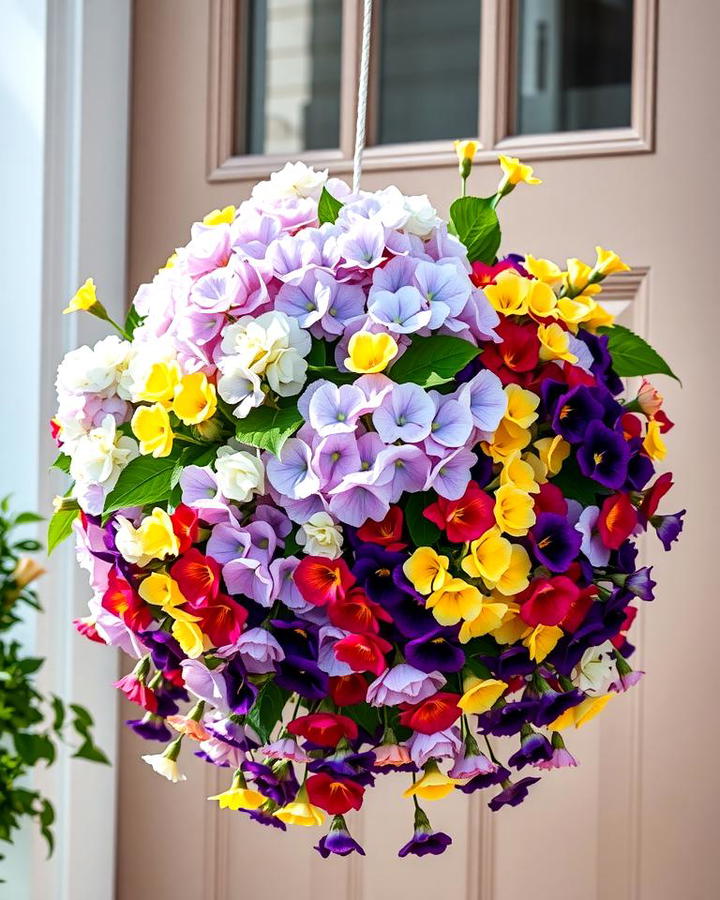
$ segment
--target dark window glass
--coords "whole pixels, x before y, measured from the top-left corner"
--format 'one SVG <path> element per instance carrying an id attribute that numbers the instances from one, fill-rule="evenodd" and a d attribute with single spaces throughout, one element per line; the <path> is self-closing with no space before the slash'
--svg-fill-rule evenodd
<path id="1" fill-rule="evenodd" d="M 527 134 L 630 126 L 633 19 L 633 0 L 518 0 L 517 57 L 518 67 L 515 134 Z"/>
<path id="2" fill-rule="evenodd" d="M 376 4 L 380 33 L 380 69 L 378 83 L 377 143 L 383 144 L 469 137 L 476 135 L 478 129 L 480 34 L 481 0 L 384 0 Z"/>
<path id="3" fill-rule="evenodd" d="M 307 150 L 336 148 L 339 144 L 342 0 L 248 0 L 240 5 L 238 55 L 238 107 L 236 111 L 236 148 L 238 153 L 293 155 Z"/>

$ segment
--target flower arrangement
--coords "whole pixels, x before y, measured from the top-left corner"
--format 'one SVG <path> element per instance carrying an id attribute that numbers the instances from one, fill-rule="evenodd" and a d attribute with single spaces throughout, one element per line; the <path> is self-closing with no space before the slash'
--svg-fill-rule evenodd
<path id="1" fill-rule="evenodd" d="M 8 497 L 0 500 L 0 745 L 0 840 L 11 843 L 23 820 L 35 820 L 51 853 L 54 841 L 53 830 L 55 815 L 52 802 L 28 782 L 32 769 L 42 761 L 48 767 L 56 760 L 58 742 L 67 742 L 69 727 L 80 741 L 73 756 L 97 762 L 108 763 L 106 756 L 95 744 L 92 735 L 93 720 L 89 712 L 78 704 L 66 705 L 60 697 L 44 694 L 36 683 L 36 677 L 44 663 L 44 658 L 25 655 L 18 640 L 14 639 L 12 632 L 23 620 L 22 607 L 41 610 L 33 584 L 46 570 L 29 554 L 42 549 L 38 541 L 17 536 L 18 530 L 41 521 L 41 517 L 31 512 L 12 514 Z"/>
<path id="2" fill-rule="evenodd" d="M 604 278 L 627 267 L 616 254 L 598 247 L 594 265 L 570 258 L 565 268 L 528 254 L 499 256 L 498 203 L 520 183 L 539 184 L 530 167 L 503 156 L 498 190 L 488 198 L 465 195 L 475 147 L 464 141 L 457 146 L 463 190 L 444 224 L 425 196 L 405 196 L 396 188 L 353 194 L 346 184 L 296 162 L 256 186 L 249 201 L 209 213 L 134 300 L 126 324 L 112 323 L 88 279 L 65 311 L 86 310 L 114 325 L 119 333 L 67 354 L 58 371 L 57 462 L 74 480 L 49 526 L 52 546 L 74 531 L 80 563 L 91 576 L 90 614 L 75 625 L 88 638 L 120 647 L 138 663 L 116 686 L 142 710 L 128 725 L 144 738 L 167 746 L 142 758 L 170 781 L 184 780 L 178 759 L 183 748 L 228 771 L 228 788 L 211 800 L 273 827 L 331 825 L 315 848 L 323 855 L 361 853 L 344 820 L 382 773 L 403 772 L 415 830 L 399 856 L 441 853 L 452 838 L 433 830 L 421 802 L 489 788 L 491 809 L 520 804 L 542 771 L 577 765 L 562 737 L 640 679 L 628 661 L 634 649 L 626 638 L 640 601 L 653 600 L 651 569 L 638 566 L 635 536 L 651 527 L 668 550 L 682 528 L 682 515 L 657 512 L 672 476 L 654 474 L 670 423 L 657 390 L 645 379 L 633 399 L 623 399 L 623 377 L 673 372 L 644 340 L 616 324 L 598 300 Z"/>

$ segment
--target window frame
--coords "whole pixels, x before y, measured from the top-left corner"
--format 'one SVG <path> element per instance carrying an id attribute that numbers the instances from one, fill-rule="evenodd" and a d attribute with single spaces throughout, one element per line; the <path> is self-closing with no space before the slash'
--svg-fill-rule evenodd
<path id="1" fill-rule="evenodd" d="M 627 127 L 520 135 L 512 135 L 517 74 L 515 40 L 518 0 L 477 0 L 482 3 L 481 15 L 478 143 L 477 163 L 495 163 L 498 153 L 520 156 L 529 161 L 552 158 L 572 158 L 650 152 L 654 151 L 657 23 L 658 0 L 638 0 L 634 1 L 631 103 L 631 124 Z M 264 176 L 287 161 L 283 154 L 259 154 L 237 155 L 234 151 L 235 117 L 239 104 L 236 65 L 239 31 L 249 0 L 210 0 L 207 145 L 207 181 L 251 181 Z M 307 164 L 329 168 L 334 175 L 351 173 L 357 100 L 356 91 L 362 16 L 362 0 L 343 0 L 343 12 L 339 146 L 335 149 L 306 151 L 301 156 Z M 370 90 L 368 100 L 368 136 L 370 140 L 362 159 L 365 171 L 381 171 L 454 167 L 457 161 L 449 140 L 379 145 L 371 143 L 376 131 L 379 83 L 378 48 L 380 18 L 375 15 L 372 42 Z"/>

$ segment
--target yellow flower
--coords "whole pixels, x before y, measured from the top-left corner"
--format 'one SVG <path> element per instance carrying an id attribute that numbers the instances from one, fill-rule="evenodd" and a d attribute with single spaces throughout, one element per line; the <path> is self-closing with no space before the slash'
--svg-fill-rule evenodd
<path id="1" fill-rule="evenodd" d="M 461 563 L 463 571 L 472 578 L 481 578 L 492 583 L 497 582 L 510 565 L 512 547 L 509 541 L 501 535 L 497 528 L 491 528 L 479 538 L 471 542 L 469 555 L 464 558 Z"/>
<path id="2" fill-rule="evenodd" d="M 392 336 L 386 333 L 375 334 L 365 331 L 358 331 L 351 337 L 348 346 L 348 356 L 344 362 L 345 366 L 349 371 L 357 373 L 377 373 L 383 371 L 398 352 L 398 345 Z"/>
<path id="3" fill-rule="evenodd" d="M 562 467 L 563 462 L 566 460 L 570 453 L 570 445 L 559 434 L 552 438 L 543 438 L 536 441 L 534 445 L 539 454 L 540 460 L 548 472 L 552 475 L 558 474 Z"/>
<path id="4" fill-rule="evenodd" d="M 567 267 L 566 280 L 568 288 L 572 294 L 579 294 L 587 287 L 590 282 L 592 275 L 591 267 L 581 260 L 576 258 L 567 259 Z"/>
<path id="5" fill-rule="evenodd" d="M 454 147 L 459 163 L 466 161 L 472 162 L 478 149 L 478 142 L 475 140 L 454 140 Z"/>
<path id="6" fill-rule="evenodd" d="M 449 578 L 442 587 L 434 591 L 426 600 L 426 607 L 432 609 L 434 618 L 442 625 L 448 626 L 456 624 L 461 620 L 472 620 L 479 614 L 483 601 L 482 595 L 477 588 L 458 578 Z"/>
<path id="7" fill-rule="evenodd" d="M 554 287 L 562 282 L 563 276 L 563 271 L 553 262 L 549 260 L 540 258 L 536 258 L 527 253 L 523 265 L 525 269 L 539 281 Z"/>
<path id="8" fill-rule="evenodd" d="M 600 304 L 597 302 L 595 308 L 590 316 L 583 323 L 586 329 L 594 332 L 601 327 L 608 327 L 612 326 L 615 320 L 615 316 L 610 313 Z"/>
<path id="9" fill-rule="evenodd" d="M 585 724 L 601 712 L 607 704 L 615 695 L 613 693 L 599 696 L 586 698 L 580 704 L 565 711 L 555 720 L 547 726 L 550 731 L 560 731 L 571 726 L 578 728 Z"/>
<path id="10" fill-rule="evenodd" d="M 96 292 L 96 287 L 92 278 L 88 278 L 78 290 L 69 302 L 63 313 L 66 314 L 77 311 L 87 311 L 96 314 L 104 309 L 97 299 Z"/>
<path id="11" fill-rule="evenodd" d="M 667 452 L 667 448 L 661 435 L 661 428 L 659 422 L 654 419 L 648 421 L 646 434 L 643 443 L 643 447 L 651 459 L 660 461 L 664 459 Z"/>
<path id="12" fill-rule="evenodd" d="M 505 315 L 522 315 L 526 313 L 528 308 L 527 298 L 530 281 L 507 269 L 497 277 L 495 284 L 486 286 L 483 291 L 488 300 L 495 310 Z"/>
<path id="13" fill-rule="evenodd" d="M 173 622 L 171 631 L 173 636 L 178 642 L 182 650 L 189 658 L 194 659 L 198 658 L 205 649 L 209 649 L 209 645 L 206 647 L 206 640 L 201 630 L 196 623 L 197 619 L 189 614 L 185 614 L 182 618 L 175 618 Z M 188 621 L 191 619 L 196 619 L 196 621 Z M 183 612 L 179 610 L 175 612 Z"/>
<path id="14" fill-rule="evenodd" d="M 492 457 L 495 462 L 503 462 L 526 447 L 532 438 L 529 430 L 520 427 L 507 419 L 503 419 L 494 434 L 491 442 L 482 442 L 481 446 L 484 452 Z"/>
<path id="15" fill-rule="evenodd" d="M 416 590 L 425 596 L 442 587 L 450 578 L 448 571 L 449 565 L 449 558 L 438 554 L 432 548 L 422 547 L 415 550 L 409 558 L 403 565 L 403 572 Z"/>
<path id="16" fill-rule="evenodd" d="M 441 799 L 448 795 L 459 781 L 448 776 L 441 772 L 435 762 L 431 761 L 425 767 L 423 776 L 404 791 L 403 797 L 407 798 L 416 796 L 426 800 L 436 800 Z"/>
<path id="17" fill-rule="evenodd" d="M 516 384 L 509 384 L 504 388 L 507 399 L 507 409 L 504 417 L 514 424 L 525 429 L 529 428 L 538 418 L 537 409 L 541 398 L 532 392 L 523 388 Z"/>
<path id="18" fill-rule="evenodd" d="M 496 679 L 482 679 L 472 676 L 465 679 L 463 685 L 464 692 L 457 704 L 465 714 L 481 714 L 488 711 L 502 695 L 508 686 L 506 682 Z"/>
<path id="19" fill-rule="evenodd" d="M 521 182 L 531 185 L 542 184 L 541 180 L 533 176 L 533 168 L 520 162 L 518 158 L 499 155 L 498 159 L 504 174 L 503 182 L 513 186 Z"/>
<path id="20" fill-rule="evenodd" d="M 482 604 L 477 615 L 472 619 L 462 623 L 459 633 L 459 639 L 461 643 L 467 643 L 471 638 L 482 636 L 494 631 L 501 623 L 507 611 L 508 607 L 506 603 L 497 602 L 484 598 Z"/>
<path id="21" fill-rule="evenodd" d="M 597 257 L 594 269 L 597 273 L 604 277 L 616 273 L 624 271 L 630 271 L 630 268 L 614 251 L 606 250 L 599 246 L 595 246 Z"/>
<path id="22" fill-rule="evenodd" d="M 160 403 L 166 407 L 170 406 L 177 386 L 180 379 L 180 371 L 176 362 L 168 362 L 160 361 L 152 364 L 150 368 L 144 385 L 137 392 L 133 399 L 153 403 Z"/>
<path id="23" fill-rule="evenodd" d="M 556 308 L 558 304 L 557 298 L 551 286 L 541 281 L 530 282 L 527 301 L 529 313 L 539 318 L 556 317 L 557 313 Z"/>
<path id="24" fill-rule="evenodd" d="M 536 493 L 540 490 L 536 477 L 535 469 L 532 464 L 522 457 L 520 451 L 516 450 L 508 457 L 503 462 L 503 467 L 500 473 L 500 485 L 509 484 L 529 493 Z"/>
<path id="25" fill-rule="evenodd" d="M 175 580 L 165 572 L 153 572 L 143 579 L 138 590 L 140 597 L 148 603 L 159 606 L 166 612 L 170 611 L 187 601 Z"/>
<path id="26" fill-rule="evenodd" d="M 160 272 L 165 270 L 174 268 L 178 258 L 178 252 L 176 251 L 170 255 L 166 261 L 165 265 L 159 269 Z"/>
<path id="27" fill-rule="evenodd" d="M 536 517 L 533 509 L 534 503 L 533 498 L 525 492 L 511 485 L 507 484 L 499 487 L 495 493 L 495 503 L 494 512 L 497 525 L 501 531 L 516 537 L 524 536 L 535 523 Z"/>
<path id="28" fill-rule="evenodd" d="M 240 787 L 231 787 L 231 788 L 217 795 L 210 796 L 208 800 L 217 800 L 219 809 L 229 809 L 235 811 L 242 809 L 245 810 L 256 810 L 266 802 L 267 798 L 256 790 Z"/>
<path id="29" fill-rule="evenodd" d="M 575 364 L 578 358 L 569 349 L 569 333 L 558 324 L 554 322 L 548 325 L 539 325 L 537 335 L 540 342 L 540 360 L 547 361 L 559 359 Z"/>
<path id="30" fill-rule="evenodd" d="M 519 544 L 512 544 L 509 564 L 498 580 L 491 585 L 496 591 L 505 597 L 514 596 L 527 588 L 529 581 L 529 575 L 531 568 L 531 560 L 525 548 Z"/>
<path id="31" fill-rule="evenodd" d="M 542 662 L 554 648 L 564 633 L 560 627 L 552 626 L 538 625 L 529 632 L 522 642 L 528 648 L 531 659 L 537 662 Z"/>
<path id="32" fill-rule="evenodd" d="M 580 294 L 573 298 L 567 297 L 559 298 L 557 305 L 557 310 L 560 318 L 569 325 L 578 325 L 594 315 L 597 303 L 592 297 L 587 294 Z"/>
<path id="33" fill-rule="evenodd" d="M 133 415 L 131 422 L 132 431 L 139 442 L 140 453 L 144 455 L 150 454 L 156 458 L 165 457 L 169 455 L 172 449 L 174 437 L 167 410 L 162 404 L 156 403 L 151 406 L 139 406 Z"/>
<path id="34" fill-rule="evenodd" d="M 547 482 L 547 466 L 536 453 L 531 452 L 527 452 L 522 455 L 522 461 L 531 467 L 534 474 L 534 478 L 539 486 Z M 523 486 L 519 484 L 516 486 L 520 487 Z M 522 488 L 527 490 L 527 488 Z"/>
<path id="35" fill-rule="evenodd" d="M 194 372 L 184 376 L 175 390 L 173 405 L 173 410 L 180 420 L 186 425 L 196 425 L 205 421 L 214 415 L 217 407 L 217 396 L 215 386 L 209 382 L 206 375 L 202 372 Z"/>
<path id="36" fill-rule="evenodd" d="M 136 529 L 129 520 L 122 516 L 117 516 L 118 528 L 116 535 L 116 546 L 123 557 L 129 562 L 144 567 L 153 559 L 162 559 L 168 556 L 176 556 L 179 552 L 179 542 L 174 533 L 172 522 L 167 512 L 156 506 L 150 515 L 145 517 Z"/>
<path id="37" fill-rule="evenodd" d="M 215 226 L 221 224 L 230 224 L 234 221 L 236 210 L 235 206 L 231 205 L 223 208 L 222 210 L 218 209 L 215 209 L 203 217 L 203 224 L 207 226 Z"/>
<path id="38" fill-rule="evenodd" d="M 320 826 L 323 822 L 324 818 L 324 814 L 321 809 L 311 804 L 307 798 L 307 794 L 302 787 L 297 799 L 293 802 L 287 804 L 283 807 L 275 812 L 274 815 L 286 824 L 307 827 L 313 827 Z"/>
<path id="39" fill-rule="evenodd" d="M 509 602 L 507 605 L 507 610 L 500 624 L 497 628 L 493 629 L 491 633 L 493 637 L 499 644 L 506 645 L 514 644 L 518 642 L 528 630 L 527 624 L 521 619 L 519 614 L 520 608 L 518 604 Z"/>

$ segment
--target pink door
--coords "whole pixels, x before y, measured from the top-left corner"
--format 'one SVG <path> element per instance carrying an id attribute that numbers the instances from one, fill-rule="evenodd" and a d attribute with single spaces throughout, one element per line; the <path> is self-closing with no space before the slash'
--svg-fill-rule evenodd
<path id="1" fill-rule="evenodd" d="M 206 801 L 219 783 L 211 766 L 191 764 L 187 784 L 166 784 L 140 762 L 141 742 L 129 731 L 121 739 L 118 900 L 228 900 L 243 896 L 382 900 L 402 894 L 420 900 L 452 895 L 485 900 L 620 900 L 707 900 L 720 895 L 715 820 L 720 780 L 714 754 L 718 733 L 714 661 L 717 639 L 714 516 L 719 487 L 710 465 L 720 430 L 709 393 L 720 321 L 715 285 L 718 119 L 716 107 L 720 6 L 713 0 L 455 0 L 387 0 L 376 3 L 368 148 L 362 183 L 371 190 L 393 182 L 408 193 L 429 193 L 442 213 L 458 190 L 451 138 L 478 134 L 483 145 L 470 189 L 488 194 L 496 182 L 495 156 L 504 151 L 533 162 L 544 185 L 517 192 L 502 210 L 504 248 L 562 260 L 569 256 L 591 257 L 596 243 L 614 247 L 636 270 L 609 283 L 608 296 L 623 322 L 650 338 L 683 376 L 684 389 L 666 380 L 661 385 L 678 428 L 668 436 L 678 506 L 688 507 L 688 526 L 670 563 L 656 541 L 644 550 L 661 586 L 654 606 L 642 610 L 633 635 L 646 680 L 634 693 L 616 698 L 604 715 L 570 737 L 581 767 L 546 777 L 529 803 L 492 815 L 479 795 L 452 797 L 433 808 L 433 823 L 456 834 L 455 846 L 442 857 L 400 861 L 395 854 L 411 830 L 398 779 L 388 775 L 369 797 L 359 830 L 367 857 L 324 861 L 310 848 L 319 835 L 270 833 Z M 203 213 L 247 197 L 252 184 L 287 158 L 301 158 L 347 176 L 353 135 L 358 9 L 357 0 L 135 0 L 130 284 L 146 281 Z"/>

